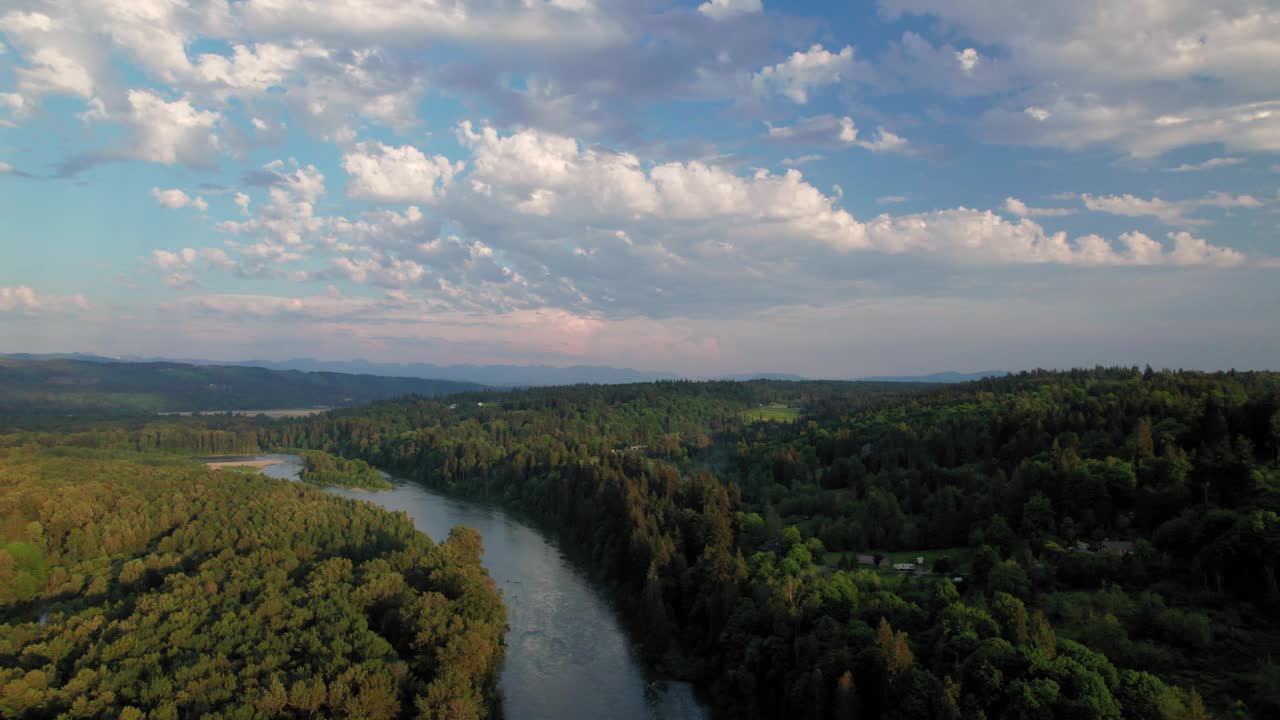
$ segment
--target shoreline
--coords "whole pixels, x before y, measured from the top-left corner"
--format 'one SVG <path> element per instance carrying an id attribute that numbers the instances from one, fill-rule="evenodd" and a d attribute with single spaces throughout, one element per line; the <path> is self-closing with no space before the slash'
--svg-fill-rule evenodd
<path id="1" fill-rule="evenodd" d="M 275 465 L 282 464 L 284 460 L 265 459 L 261 460 L 235 461 L 213 461 L 204 463 L 207 468 L 214 469 L 240 467 L 247 467 L 260 469 Z"/>

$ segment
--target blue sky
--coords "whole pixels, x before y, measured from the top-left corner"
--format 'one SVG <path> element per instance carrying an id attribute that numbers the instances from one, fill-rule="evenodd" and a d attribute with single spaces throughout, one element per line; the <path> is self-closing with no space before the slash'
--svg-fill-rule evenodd
<path id="1" fill-rule="evenodd" d="M 574 0 L 81 0 L 7 0 L 0 16 L 0 352 L 70 351 L 222 359 L 311 357 L 429 362 L 607 364 L 699 374 L 784 370 L 822 377 L 1121 363 L 1194 368 L 1274 366 L 1280 354 L 1280 260 L 1280 8 L 1263 0 L 1058 3 L 1045 0 L 881 0 L 874 2 Z"/>

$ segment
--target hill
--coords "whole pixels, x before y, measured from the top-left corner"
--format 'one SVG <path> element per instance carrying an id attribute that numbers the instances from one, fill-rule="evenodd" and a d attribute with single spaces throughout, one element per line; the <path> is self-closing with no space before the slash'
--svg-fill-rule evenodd
<path id="1" fill-rule="evenodd" d="M 450 393 L 481 390 L 483 386 L 465 382 L 320 372 L 282 371 L 240 366 L 198 366 L 167 362 L 131 363 L 54 359 L 44 360 L 0 357 L 0 415 L 12 416 L 84 413 L 117 415 L 168 412 L 209 412 L 351 406 L 404 395 L 436 396 Z"/>

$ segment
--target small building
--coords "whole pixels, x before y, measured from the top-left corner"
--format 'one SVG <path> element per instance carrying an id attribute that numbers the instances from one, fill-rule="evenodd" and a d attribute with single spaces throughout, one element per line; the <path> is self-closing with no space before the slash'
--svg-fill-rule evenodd
<path id="1" fill-rule="evenodd" d="M 915 563 L 897 563 L 893 565 L 894 570 L 908 572 L 914 571 L 917 566 Z"/>
<path id="2" fill-rule="evenodd" d="M 1119 556 L 1123 557 L 1133 551 L 1134 543 L 1131 541 L 1118 541 L 1104 540 L 1099 543 L 1100 551 L 1108 555 Z"/>
<path id="3" fill-rule="evenodd" d="M 856 560 L 857 564 L 861 565 L 874 566 L 876 563 L 874 555 L 864 554 L 856 554 Z"/>

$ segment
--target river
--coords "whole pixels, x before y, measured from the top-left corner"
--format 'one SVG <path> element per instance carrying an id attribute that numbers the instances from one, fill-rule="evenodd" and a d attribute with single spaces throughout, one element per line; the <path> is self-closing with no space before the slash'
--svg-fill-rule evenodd
<path id="1" fill-rule="evenodd" d="M 492 506 L 441 495 L 414 482 L 392 478 L 392 491 L 367 492 L 330 488 L 332 494 L 375 503 L 393 511 L 405 511 L 419 530 L 440 541 L 458 524 L 476 529 L 484 537 L 484 564 L 501 589 L 509 613 L 506 658 L 499 685 L 503 716 L 509 720 L 583 720 L 600 718 L 647 720 L 693 720 L 707 717 L 688 684 L 655 678 L 647 672 L 604 593 L 582 569 L 569 560 L 552 539 Z M 281 462 L 262 469 L 265 475 L 296 480 L 301 467 L 297 457 L 272 455 L 248 459 L 278 458 Z"/>

